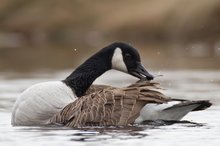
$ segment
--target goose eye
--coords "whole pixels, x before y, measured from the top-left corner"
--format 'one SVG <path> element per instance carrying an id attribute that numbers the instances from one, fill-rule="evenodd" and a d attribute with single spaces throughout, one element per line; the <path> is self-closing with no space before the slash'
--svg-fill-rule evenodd
<path id="1" fill-rule="evenodd" d="M 131 58 L 132 57 L 131 54 L 127 53 L 125 55 L 126 58 Z"/>

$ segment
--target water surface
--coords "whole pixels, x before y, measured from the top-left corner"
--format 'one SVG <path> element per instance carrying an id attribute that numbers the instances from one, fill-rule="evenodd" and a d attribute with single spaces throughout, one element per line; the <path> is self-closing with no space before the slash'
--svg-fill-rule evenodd
<path id="1" fill-rule="evenodd" d="M 205 111 L 193 112 L 184 117 L 183 122 L 175 123 L 167 123 L 162 121 L 152 122 L 142 125 L 137 125 L 125 127 L 110 127 L 104 128 L 102 127 L 77 129 L 50 127 L 12 127 L 10 123 L 11 110 L 16 98 L 20 95 L 22 91 L 31 85 L 37 83 L 44 81 L 57 80 L 61 80 L 67 76 L 71 71 L 55 72 L 51 73 L 34 73 L 27 75 L 3 73 L 0 73 L 0 140 L 1 146 L 22 146 L 26 145 L 37 146 L 44 145 L 61 146 L 70 145 L 79 146 L 118 145 L 125 145 L 129 146 L 138 145 L 161 145 L 165 146 L 186 145 L 198 145 L 203 146 L 211 145 L 211 146 L 220 144 L 220 71 L 206 71 L 198 70 L 196 71 L 163 71 L 159 72 L 165 76 L 159 77 L 155 80 L 160 82 L 162 87 L 166 90 L 161 91 L 169 96 L 177 98 L 183 98 L 196 100 L 203 99 L 207 99 L 213 101 L 213 106 Z M 117 72 L 109 72 L 96 80 L 96 83 L 110 84 L 116 86 L 125 86 L 134 81 L 136 79 L 125 74 Z"/>

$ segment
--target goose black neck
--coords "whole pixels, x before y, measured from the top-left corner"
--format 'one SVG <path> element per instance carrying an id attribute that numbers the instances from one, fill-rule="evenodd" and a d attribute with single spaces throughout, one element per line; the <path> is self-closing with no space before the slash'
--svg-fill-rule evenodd
<path id="1" fill-rule="evenodd" d="M 112 53 L 104 50 L 101 52 L 99 52 L 87 60 L 68 76 L 64 81 L 65 84 L 73 89 L 77 97 L 80 97 L 84 95 L 87 90 L 96 79 L 97 78 L 105 72 L 111 69 L 111 61 Z"/>

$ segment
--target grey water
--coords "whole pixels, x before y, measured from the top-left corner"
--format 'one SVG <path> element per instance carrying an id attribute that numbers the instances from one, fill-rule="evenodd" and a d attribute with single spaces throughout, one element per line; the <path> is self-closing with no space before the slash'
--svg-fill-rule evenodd
<path id="1" fill-rule="evenodd" d="M 161 74 L 164 76 L 154 79 L 161 84 L 162 92 L 171 97 L 195 100 L 204 99 L 209 100 L 213 103 L 212 107 L 206 110 L 198 112 L 193 112 L 184 117 L 183 122 L 177 122 L 169 123 L 161 121 L 153 121 L 142 125 L 138 125 L 123 127 L 98 127 L 78 129 L 50 127 L 12 127 L 10 122 L 12 107 L 17 97 L 28 87 L 33 84 L 45 81 L 58 80 L 64 79 L 71 71 L 67 71 L 57 72 L 37 72 L 26 75 L 23 75 L 15 73 L 0 73 L 0 146 L 25 146 L 23 145 L 37 146 L 45 145 L 52 146 L 71 146 L 69 145 L 78 146 L 93 146 L 105 145 L 114 146 L 125 145 L 129 146 L 138 145 L 154 145 L 156 146 L 161 145 L 165 146 L 188 145 L 212 146 L 220 144 L 220 71 L 212 70 L 182 70 L 178 71 L 170 70 L 164 70 L 159 72 L 155 72 L 155 74 Z M 131 83 L 136 81 L 136 79 L 125 74 L 114 71 L 109 71 L 95 81 L 98 84 L 108 84 L 120 87 L 128 85 Z"/>

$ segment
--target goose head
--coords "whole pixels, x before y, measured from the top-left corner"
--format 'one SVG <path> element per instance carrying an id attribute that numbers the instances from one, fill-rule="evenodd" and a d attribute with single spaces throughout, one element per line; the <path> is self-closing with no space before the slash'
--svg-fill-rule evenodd
<path id="1" fill-rule="evenodd" d="M 125 43 L 120 42 L 116 42 L 109 45 L 105 47 L 89 58 L 72 72 L 63 82 L 67 85 L 73 89 L 77 96 L 80 97 L 85 94 L 86 91 L 97 78 L 105 72 L 111 69 L 113 69 L 124 72 L 138 78 L 142 80 L 153 80 L 154 77 L 150 74 L 147 71 L 141 63 L 140 55 L 139 54 L 137 50 L 133 47 Z"/>
<path id="2" fill-rule="evenodd" d="M 111 68 L 116 70 L 124 72 L 129 74 L 140 79 L 151 80 L 153 80 L 154 77 L 147 71 L 143 65 L 142 65 L 140 56 L 138 50 L 133 47 L 125 43 L 117 42 L 118 43 L 114 43 L 108 47 L 113 50 L 113 52 L 111 62 Z"/>

